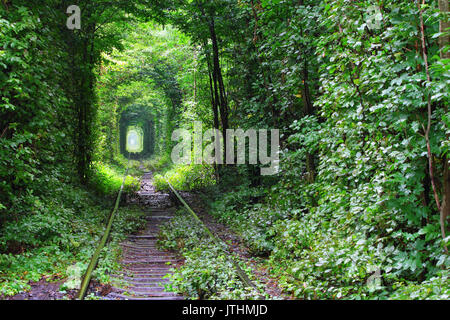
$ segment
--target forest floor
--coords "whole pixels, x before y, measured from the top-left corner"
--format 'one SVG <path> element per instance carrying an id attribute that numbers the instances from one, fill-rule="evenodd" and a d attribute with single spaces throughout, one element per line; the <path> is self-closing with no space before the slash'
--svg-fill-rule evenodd
<path id="1" fill-rule="evenodd" d="M 30 282 L 31 290 L 14 295 L 15 296 L 6 297 L 5 300 L 72 300 L 76 299 L 78 294 L 78 290 L 60 291 L 60 287 L 65 283 L 65 279 L 60 279 L 53 281 L 49 281 L 48 282 L 46 278 L 42 278 L 39 282 Z M 93 280 L 90 285 L 87 294 L 93 294 L 96 296 L 102 296 L 107 294 L 110 290 L 110 285 L 105 285 Z"/>

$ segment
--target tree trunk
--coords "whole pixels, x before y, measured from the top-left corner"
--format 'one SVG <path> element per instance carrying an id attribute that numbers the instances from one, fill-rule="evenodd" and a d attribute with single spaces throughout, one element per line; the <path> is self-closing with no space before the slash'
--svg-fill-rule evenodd
<path id="1" fill-rule="evenodd" d="M 430 93 L 427 93 L 427 126 L 425 130 L 425 137 L 427 148 L 428 160 L 429 174 L 434 196 L 438 210 L 440 214 L 440 225 L 442 237 L 444 239 L 446 238 L 445 223 L 445 219 L 446 211 L 443 211 L 442 206 L 439 200 L 439 196 L 434 178 L 433 165 L 433 156 L 431 150 L 430 136 L 431 126 L 432 110 L 431 101 L 431 97 Z M 425 4 L 425 0 L 422 0 L 421 7 L 419 3 L 419 9 L 420 26 L 421 42 L 422 54 L 424 62 L 426 75 L 426 81 L 431 84 L 431 79 L 429 70 L 428 57 L 425 35 L 425 28 L 423 14 L 423 8 Z M 448 249 L 444 242 L 444 250 L 448 255 Z"/>
<path id="2" fill-rule="evenodd" d="M 304 105 L 304 109 L 305 115 L 313 115 L 314 111 L 313 106 L 311 99 L 308 81 L 309 74 L 308 73 L 308 64 L 305 57 L 303 69 L 303 79 L 302 98 Z M 306 155 L 306 167 L 308 174 L 308 182 L 312 183 L 315 179 L 316 172 L 314 158 L 314 154 L 310 154 L 309 151 Z"/>
<path id="3" fill-rule="evenodd" d="M 207 46 L 207 42 L 205 38 L 203 42 L 203 43 L 208 69 L 209 83 L 211 98 L 211 103 L 213 114 L 213 119 L 214 127 L 215 129 L 219 129 L 219 120 L 218 109 L 216 100 L 215 95 L 217 98 L 217 86 L 215 81 L 213 81 L 211 59 Z M 214 163 L 214 170 L 217 183 L 218 182 L 220 181 L 220 174 L 216 163 Z"/>
<path id="4" fill-rule="evenodd" d="M 213 75 L 218 83 L 219 90 L 219 96 L 216 95 L 216 99 L 219 98 L 219 104 L 218 102 L 222 124 L 222 129 L 224 138 L 226 135 L 226 129 L 228 129 L 228 107 L 225 95 L 225 91 L 222 74 L 220 66 L 219 53 L 218 43 L 215 28 L 214 18 L 211 15 L 209 22 L 210 37 L 212 42 L 213 54 Z"/>
<path id="5" fill-rule="evenodd" d="M 218 101 L 218 95 L 216 81 L 212 79 L 214 78 L 213 69 L 211 63 L 211 59 L 207 46 L 206 38 L 203 42 L 204 49 L 208 68 L 209 83 L 211 96 L 211 102 L 214 119 L 213 118 L 214 123 L 214 127 L 215 129 L 219 129 L 219 120 L 217 103 Z"/>
<path id="6" fill-rule="evenodd" d="M 309 77 L 307 55 L 303 51 L 303 72 L 302 70 L 303 77 L 302 98 L 304 106 L 304 111 L 305 115 L 314 115 L 314 110 L 310 92 L 309 85 Z M 314 154 L 310 154 L 309 151 L 306 155 L 306 167 L 308 174 L 308 182 L 312 183 L 315 179 L 316 171 L 314 159 Z M 303 0 L 299 0 L 299 5 L 303 7 L 304 3 Z M 305 48 L 302 44 L 302 49 L 306 49 Z M 303 29 L 302 32 L 302 37 L 303 35 Z"/>
<path id="7" fill-rule="evenodd" d="M 445 226 L 447 219 L 450 215 L 450 176 L 449 161 L 448 157 L 444 156 L 443 159 L 444 170 L 443 175 L 443 197 L 441 207 L 440 217 L 441 221 L 441 225 L 445 231 Z M 450 37 L 449 35 L 445 35 L 440 37 L 439 42 L 439 46 L 441 50 L 441 59 L 450 59 L 450 51 L 444 53 L 443 48 L 449 44 Z M 447 15 L 449 10 L 449 0 L 439 0 L 439 8 L 442 14 Z M 449 27 L 450 29 L 450 24 L 445 16 L 440 22 L 440 33 L 446 32 Z M 445 106 L 447 113 L 448 111 L 448 106 Z M 447 136 L 447 139 L 450 139 L 450 136 Z"/>

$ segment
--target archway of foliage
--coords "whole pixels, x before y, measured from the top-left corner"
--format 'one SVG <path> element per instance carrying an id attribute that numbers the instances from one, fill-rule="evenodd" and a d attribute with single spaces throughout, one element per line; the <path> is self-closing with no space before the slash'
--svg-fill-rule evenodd
<path id="1" fill-rule="evenodd" d="M 154 118 L 154 114 L 149 109 L 144 106 L 131 105 L 121 113 L 119 125 L 120 137 L 120 151 L 125 157 L 135 159 L 144 159 L 150 157 L 155 152 L 155 138 L 160 132 L 155 131 Z M 142 139 L 142 145 L 139 151 L 133 151 L 137 154 L 130 154 L 130 152 L 127 148 L 127 137 L 131 127 L 139 131 L 140 139 Z"/>
<path id="2" fill-rule="evenodd" d="M 171 131 L 177 127 L 190 127 L 192 120 L 201 120 L 207 128 L 277 128 L 281 130 L 281 174 L 271 177 L 260 177 L 256 166 L 231 166 L 215 171 L 220 180 L 213 213 L 237 231 L 254 253 L 268 256 L 271 268 L 280 278 L 281 286 L 298 298 L 393 298 L 438 297 L 448 299 L 450 257 L 447 252 L 450 193 L 449 145 L 449 66 L 448 1 L 388 0 L 384 1 L 364 0 L 183 0 L 161 1 L 97 0 L 79 1 L 83 15 L 83 29 L 72 31 L 64 27 L 65 10 L 73 1 L 45 1 L 5 0 L 0 3 L 0 143 L 0 221 L 2 229 L 0 252 L 22 252 L 46 242 L 56 252 L 65 246 L 76 252 L 79 230 L 65 223 L 85 210 L 82 199 L 89 198 L 83 193 L 65 190 L 80 181 L 86 184 L 91 162 L 120 163 L 121 135 L 129 124 L 142 126 L 146 137 L 154 136 L 154 143 L 145 143 L 148 153 L 167 154 L 171 148 Z M 369 8 L 378 4 L 377 26 L 372 26 Z M 378 285 L 366 286 L 374 270 L 379 274 Z M 184 167 L 173 176 L 194 176 Z M 9 266 L 13 257 L 7 256 L 0 267 Z M 161 26 L 143 21 L 153 20 L 173 26 Z M 59 225 L 71 236 L 60 237 Z M 116 188 L 107 188 L 112 195 Z"/>
<path id="3" fill-rule="evenodd" d="M 191 73 L 182 72 L 190 58 L 188 39 L 179 32 L 170 27 L 162 27 L 152 24 L 135 24 L 133 31 L 124 36 L 123 45 L 128 50 L 122 51 L 116 50 L 105 56 L 105 62 L 103 66 L 98 88 L 99 100 L 99 136 L 97 148 L 97 156 L 112 162 L 119 153 L 125 154 L 126 128 L 129 124 L 135 124 L 140 123 L 144 131 L 144 149 L 139 158 L 146 158 L 155 153 L 163 155 L 168 154 L 173 143 L 171 139 L 171 131 L 180 123 L 182 110 L 186 110 L 182 87 L 188 83 L 184 78 Z M 178 46 L 181 42 L 187 47 L 181 51 Z M 119 141 L 119 148 L 114 148 L 114 141 Z"/>

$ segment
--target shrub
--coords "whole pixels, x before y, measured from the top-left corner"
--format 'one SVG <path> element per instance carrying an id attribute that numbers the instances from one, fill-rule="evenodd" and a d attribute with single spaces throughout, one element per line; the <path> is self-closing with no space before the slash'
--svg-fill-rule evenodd
<path id="1" fill-rule="evenodd" d="M 94 189 L 101 194 L 112 196 L 116 195 L 120 188 L 122 184 L 123 180 L 123 175 L 119 174 L 118 171 L 107 165 L 99 162 L 94 162 L 92 166 L 92 172 L 90 182 Z M 129 175 L 125 178 L 124 191 L 125 193 L 131 192 L 139 190 L 140 185 L 139 179 Z"/>
<path id="2" fill-rule="evenodd" d="M 215 184 L 214 170 L 212 166 L 200 165 L 179 165 L 169 170 L 162 175 L 158 174 L 154 176 L 154 184 L 157 190 L 168 190 L 169 187 L 165 179 L 177 190 L 184 191 L 189 191 L 204 188 Z"/>

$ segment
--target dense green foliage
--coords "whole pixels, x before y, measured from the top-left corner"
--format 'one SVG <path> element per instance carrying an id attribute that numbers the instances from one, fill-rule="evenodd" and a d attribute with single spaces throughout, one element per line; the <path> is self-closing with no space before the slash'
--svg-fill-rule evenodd
<path id="1" fill-rule="evenodd" d="M 282 172 L 276 179 L 255 177 L 254 167 L 238 168 L 231 179 L 229 170 L 223 176 L 222 191 L 238 185 L 231 194 L 224 197 L 220 190 L 213 208 L 215 215 L 241 233 L 255 253 L 269 255 L 274 272 L 282 277 L 285 288 L 300 298 L 378 298 L 448 298 L 448 268 L 450 261 L 444 250 L 450 238 L 443 239 L 448 211 L 444 198 L 448 196 L 448 169 L 449 97 L 448 42 L 439 48 L 439 20 L 444 19 L 434 1 L 423 7 L 412 1 L 385 1 L 380 9 L 379 28 L 370 25 L 369 1 L 325 1 L 247 1 L 179 2 L 182 9 L 174 14 L 173 22 L 190 35 L 195 43 L 202 46 L 210 75 L 213 71 L 214 37 L 218 38 L 220 62 L 226 85 L 227 105 L 211 102 L 219 111 L 222 127 L 260 128 L 273 127 L 282 129 Z M 376 286 L 366 284 L 377 269 L 381 273 Z M 223 118 L 221 107 L 229 108 L 228 119 Z M 216 35 L 211 28 L 215 21 Z M 418 289 L 423 281 L 424 289 Z"/>
<path id="2" fill-rule="evenodd" d="M 177 190 L 184 191 L 189 191 L 203 188 L 211 186 L 215 184 L 214 170 L 211 166 L 201 165 L 184 165 L 180 166 L 175 166 L 166 172 L 161 174 L 158 174 L 154 176 L 153 182 L 157 190 L 170 190 L 167 181 Z"/>
<path id="3" fill-rule="evenodd" d="M 0 295 L 11 295 L 30 288 L 29 281 L 38 281 L 43 277 L 49 281 L 59 281 L 70 275 L 70 266 L 76 263 L 80 269 L 77 279 L 79 285 L 80 277 L 86 268 L 98 242 L 104 231 L 104 227 L 110 212 L 110 201 L 101 201 L 82 188 L 72 186 L 50 179 L 49 183 L 54 184 L 52 191 L 52 197 L 42 199 L 35 205 L 39 208 L 17 221 L 12 221 L 5 224 L 2 229 L 2 236 L 0 242 Z M 140 208 L 127 207 L 120 209 L 113 225 L 112 240 L 104 251 L 94 274 L 94 278 L 104 283 L 109 281 L 108 275 L 114 270 L 118 269 L 117 258 L 121 250 L 119 244 L 125 237 L 126 233 L 131 233 L 142 227 L 146 220 L 140 218 L 143 214 Z"/>
<path id="4" fill-rule="evenodd" d="M 2 286 L 1 293 L 15 293 L 29 281 L 47 272 L 63 270 L 63 266 L 85 256 L 86 244 L 96 238 L 105 212 L 100 199 L 90 199 L 88 189 L 101 197 L 113 196 L 119 187 L 128 158 L 147 160 L 163 172 L 154 179 L 159 190 L 167 189 L 163 176 L 180 190 L 209 189 L 207 196 L 213 199 L 211 213 L 242 236 L 254 254 L 268 257 L 267 263 L 284 288 L 298 298 L 357 299 L 448 298 L 450 182 L 449 157 L 449 72 L 448 13 L 443 1 L 303 0 L 151 0 L 79 1 L 83 13 L 81 30 L 70 30 L 65 27 L 67 0 L 49 0 L 44 3 L 5 0 L 0 3 L 0 246 Z M 171 165 L 173 129 L 193 130 L 193 121 L 202 121 L 203 129 L 216 128 L 223 132 L 230 128 L 255 129 L 278 128 L 281 133 L 281 172 L 276 176 L 260 176 L 260 165 Z M 241 289 L 217 250 L 204 250 L 209 244 L 191 228 L 180 217 L 163 234 L 166 248 L 180 249 L 188 261 L 175 278 L 175 284 L 191 297 L 226 298 L 232 285 Z M 141 154 L 127 154 L 125 137 L 129 126 L 137 126 L 145 136 Z M 139 188 L 135 178 L 127 177 L 126 191 L 131 192 Z M 137 222 L 125 226 L 120 218 L 117 232 L 133 230 Z M 140 174 L 139 163 L 134 161 L 131 174 Z M 16 279 L 28 272 L 15 288 L 9 277 Z M 124 214 L 135 222 L 134 212 Z M 66 257 L 56 264 L 57 255 Z M 224 272 L 209 274 L 215 268 Z"/>
<path id="5" fill-rule="evenodd" d="M 101 194 L 112 196 L 116 195 L 122 184 L 123 180 L 123 174 L 119 175 L 113 168 L 103 164 L 93 162 L 93 174 L 91 178 L 91 182 L 94 188 L 96 188 L 99 192 Z M 140 183 L 138 178 L 128 175 L 125 180 L 124 189 L 124 193 L 131 193 L 139 190 Z"/>
<path id="6" fill-rule="evenodd" d="M 189 59 L 190 49 L 187 38 L 179 32 L 168 27 L 164 28 L 148 24 L 136 24 L 133 31 L 127 30 L 122 30 L 124 39 L 121 45 L 127 49 L 121 51 L 115 50 L 109 55 L 105 55 L 105 61 L 101 72 L 98 86 L 100 139 L 97 140 L 97 156 L 100 160 L 113 161 L 118 153 L 125 151 L 125 135 L 128 125 L 136 125 L 144 129 L 144 143 L 148 137 L 150 146 L 144 146 L 143 157 L 148 156 L 154 153 L 167 153 L 172 144 L 170 137 L 182 105 L 180 84 L 189 83 L 189 79 L 184 79 L 190 75 L 185 72 L 189 65 Z"/>
<path id="7" fill-rule="evenodd" d="M 0 296 L 13 294 L 30 288 L 28 281 L 38 281 L 43 275 L 49 280 L 60 280 L 69 275 L 68 267 L 77 261 L 84 269 L 104 228 L 110 209 L 110 199 L 103 196 L 114 196 L 122 183 L 124 160 L 117 160 L 115 169 L 107 164 L 88 163 L 95 146 L 91 143 L 97 135 L 93 128 L 95 117 L 95 101 L 90 93 L 95 75 L 94 64 L 100 61 L 95 57 L 114 44 L 111 31 L 99 30 L 102 35 L 91 52 L 92 60 L 83 58 L 83 49 L 93 46 L 93 42 L 84 42 L 88 36 L 82 31 L 76 34 L 65 28 L 65 1 L 46 1 L 45 5 L 26 1 L 3 1 L 0 5 L 0 220 Z M 129 208 L 121 211 L 114 225 L 115 240 L 104 253 L 101 265 L 97 269 L 96 280 L 107 281 L 106 274 L 117 265 L 116 258 L 119 252 L 118 243 L 125 233 L 132 232 L 141 226 L 140 210 Z M 139 187 L 135 178 L 127 177 L 126 191 L 130 192 Z M 101 197 L 95 197 L 79 182 L 87 179 L 92 190 L 97 190 Z M 84 8 L 88 11 L 93 9 L 92 5 Z"/>

